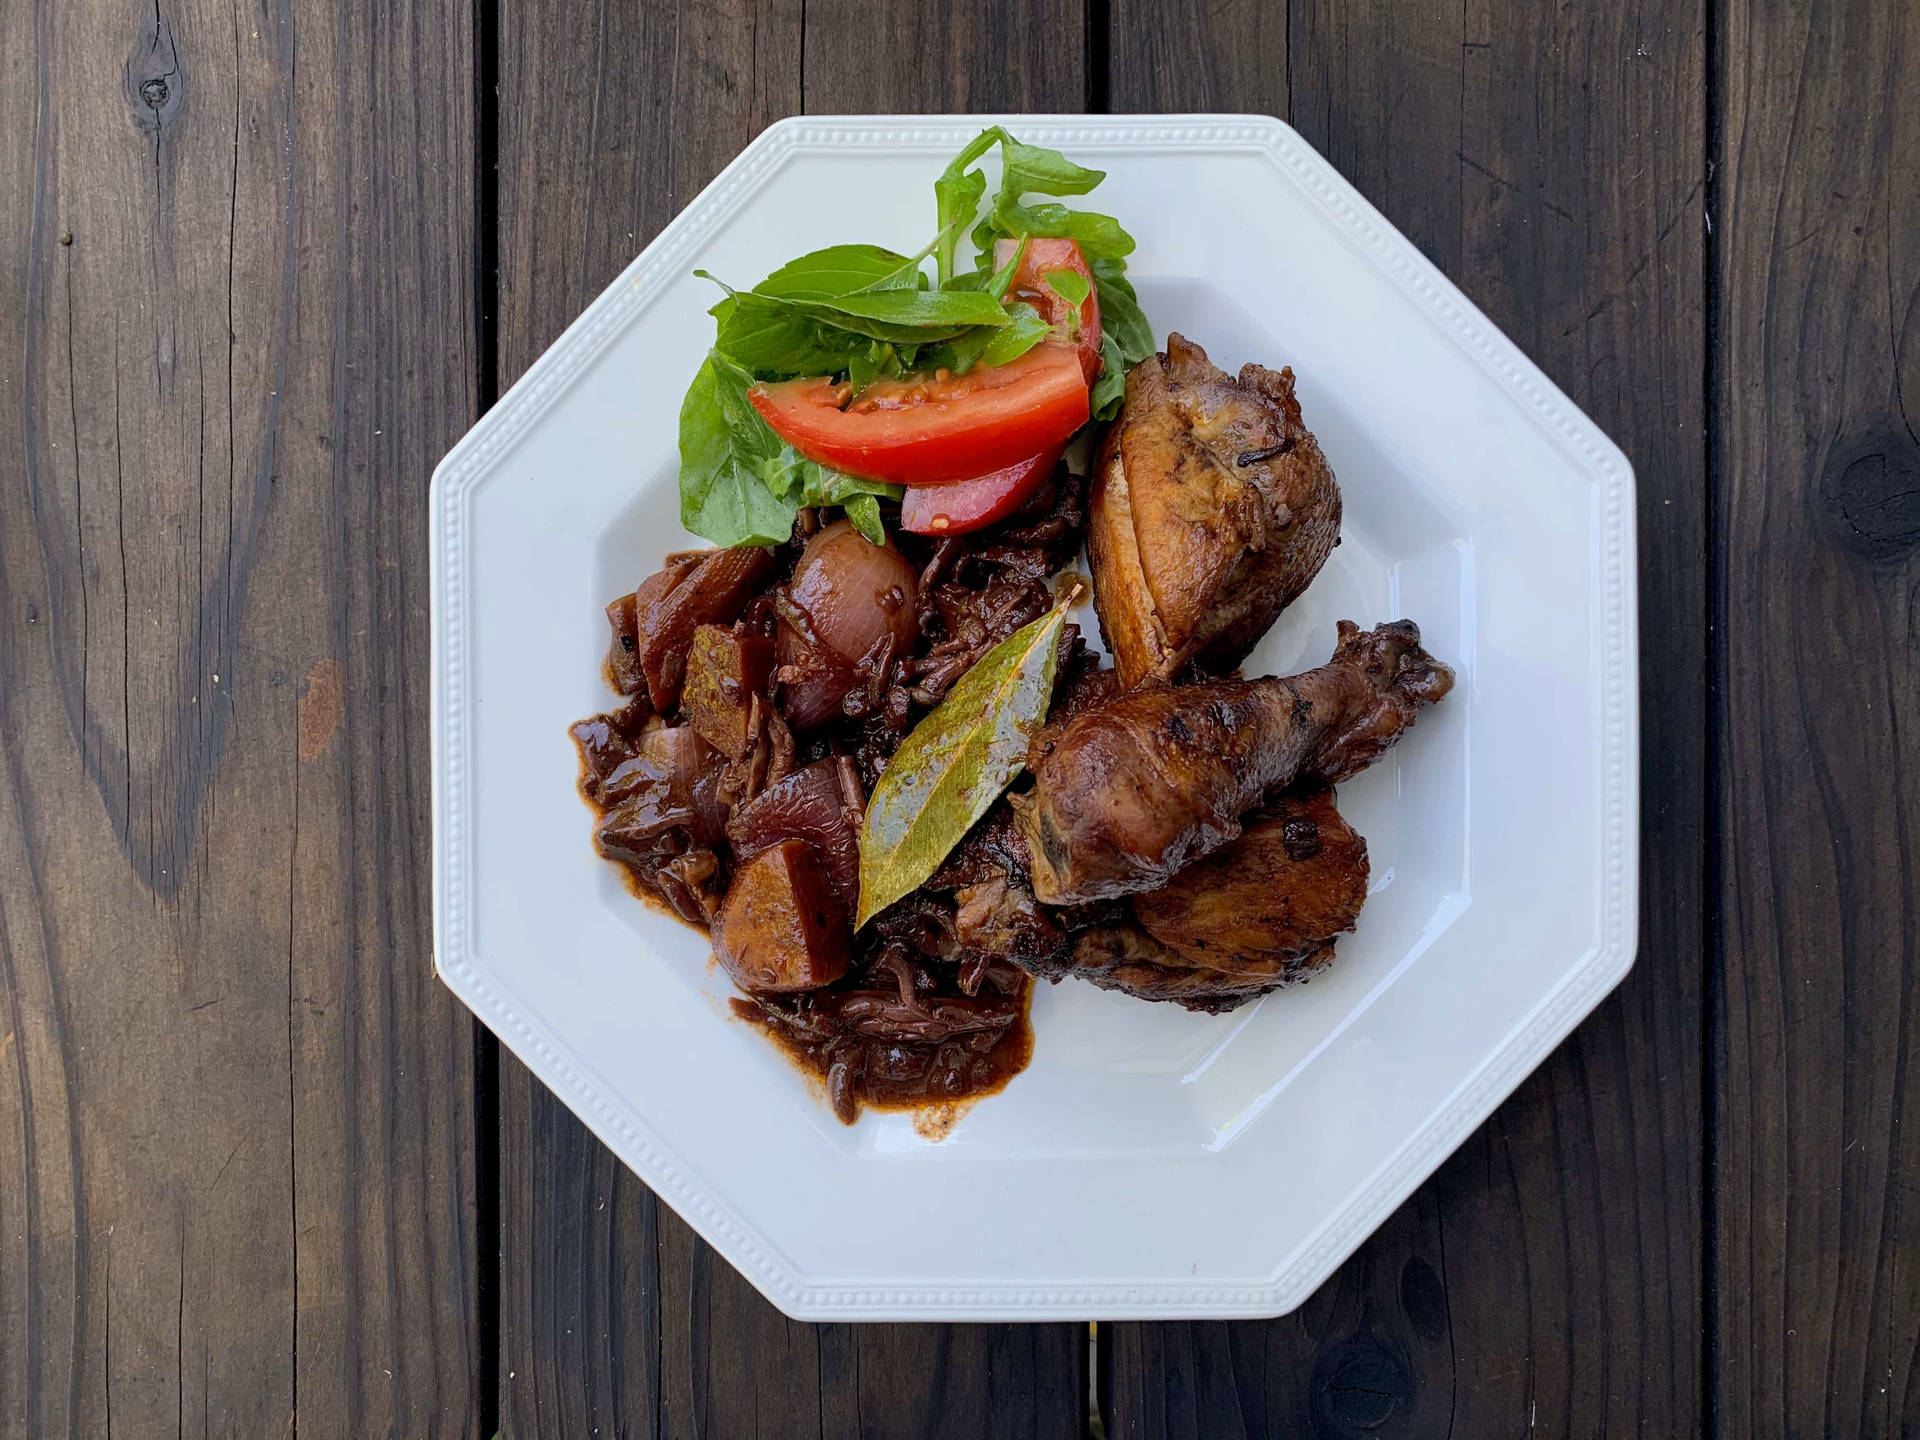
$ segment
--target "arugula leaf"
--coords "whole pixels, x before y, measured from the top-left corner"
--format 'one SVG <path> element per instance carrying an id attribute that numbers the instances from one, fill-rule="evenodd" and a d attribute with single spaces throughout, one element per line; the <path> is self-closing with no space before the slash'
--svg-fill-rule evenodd
<path id="1" fill-rule="evenodd" d="M 934 243 L 939 287 L 946 288 L 954 273 L 954 249 L 960 233 L 975 215 L 987 188 L 984 172 L 968 168 L 1006 134 L 1000 127 L 988 127 L 964 148 L 935 182 L 938 231 Z"/>
<path id="2" fill-rule="evenodd" d="M 918 261 L 874 245 L 850 244 L 828 247 L 797 258 L 773 272 L 753 290 L 760 295 L 799 300 L 830 300 L 864 290 L 917 289 L 926 281 L 917 268 Z"/>

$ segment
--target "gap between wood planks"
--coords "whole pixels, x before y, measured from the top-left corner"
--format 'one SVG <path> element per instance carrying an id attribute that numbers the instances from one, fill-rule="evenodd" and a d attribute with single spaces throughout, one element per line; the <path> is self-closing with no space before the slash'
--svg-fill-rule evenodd
<path id="1" fill-rule="evenodd" d="M 499 1106 L 499 1041 L 477 1015 L 473 1019 L 473 1051 L 476 1258 L 476 1303 L 478 1311 L 479 1436 L 496 1438 L 499 1432 L 500 1278 L 501 1252 Z M 499 54 L 498 0 L 475 0 L 474 28 L 475 46 L 475 285 L 474 308 L 478 333 L 475 387 L 477 412 L 483 416 L 498 399 L 498 317 L 500 290 L 498 270 Z"/>

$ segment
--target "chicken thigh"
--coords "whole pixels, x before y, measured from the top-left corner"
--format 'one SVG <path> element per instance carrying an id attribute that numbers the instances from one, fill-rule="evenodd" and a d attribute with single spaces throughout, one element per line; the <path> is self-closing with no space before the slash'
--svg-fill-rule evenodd
<path id="1" fill-rule="evenodd" d="M 1105 437 L 1095 470 L 1087 545 L 1100 623 L 1127 689 L 1149 678 L 1172 679 L 1193 660 L 1215 675 L 1230 672 L 1321 569 L 1338 538 L 1341 516 L 1340 490 L 1316 440 L 1303 423 L 1292 371 L 1245 365 L 1236 379 L 1211 364 L 1201 347 L 1171 333 L 1165 354 L 1150 356 L 1128 373 L 1123 409 Z"/>

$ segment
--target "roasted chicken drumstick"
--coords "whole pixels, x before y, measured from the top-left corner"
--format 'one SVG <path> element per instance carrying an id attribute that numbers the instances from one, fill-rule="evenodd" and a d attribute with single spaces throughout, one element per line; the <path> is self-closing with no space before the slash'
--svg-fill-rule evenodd
<path id="1" fill-rule="evenodd" d="M 1046 905 L 1070 905 L 1160 889 L 1188 864 L 1240 835 L 1243 815 L 1271 793 L 1306 786 L 1331 786 L 1373 762 L 1411 724 L 1419 708 L 1440 700 L 1453 686 L 1452 672 L 1421 649 L 1418 626 L 1404 619 L 1364 632 L 1344 621 L 1330 663 L 1298 676 L 1139 689 L 1074 717 L 1036 769 L 1034 790 L 1016 800 L 1016 818 L 1030 854 L 1033 892 Z"/>

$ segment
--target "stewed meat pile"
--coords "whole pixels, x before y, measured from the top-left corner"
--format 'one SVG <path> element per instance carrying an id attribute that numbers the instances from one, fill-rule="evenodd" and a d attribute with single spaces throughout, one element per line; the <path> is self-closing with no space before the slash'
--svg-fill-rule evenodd
<path id="1" fill-rule="evenodd" d="M 1405 619 L 1366 631 L 1342 621 L 1329 663 L 1296 676 L 1244 680 L 1231 673 L 1277 615 L 1316 575 L 1339 538 L 1341 494 L 1295 398 L 1293 373 L 1248 366 L 1230 377 L 1180 336 L 1133 371 L 1089 485 L 1063 467 L 1008 519 L 964 535 L 936 539 L 902 532 L 883 546 L 804 510 L 788 545 L 680 554 L 611 606 L 607 679 L 625 703 L 573 726 L 600 851 L 690 923 L 705 927 L 742 996 L 733 1005 L 824 1079 L 836 1113 L 850 1122 L 863 1104 L 915 1105 L 990 1092 L 1027 1063 L 1029 978 L 1068 979 L 1213 1013 L 1323 969 L 1364 905 L 1370 876 L 1366 844 L 1335 809 L 1333 787 L 1376 760 L 1454 681 Z M 987 650 L 1051 608 L 1049 578 L 1077 554 L 1084 532 L 1100 621 L 1118 668 L 1105 669 L 1066 626 L 1047 721 L 1028 747 L 1027 768 L 922 886 L 855 932 L 865 800 L 904 737 Z"/>
<path id="2" fill-rule="evenodd" d="M 952 890 L 913 895 L 853 934 L 859 879 L 859 838 L 866 795 L 902 739 L 984 652 L 1053 606 L 1048 579 L 1078 552 L 1084 527 L 1084 481 L 1063 467 L 1018 511 L 994 527 L 934 540 L 906 534 L 875 546 L 843 519 L 824 526 L 803 510 L 789 545 L 682 553 L 606 609 L 612 633 L 605 677 L 625 703 L 572 727 L 582 762 L 581 792 L 599 813 L 594 837 L 600 854 L 623 865 L 636 888 L 712 934 L 716 952 L 745 996 L 734 1005 L 825 1079 L 836 1112 L 850 1121 L 864 1102 L 908 1106 L 994 1090 L 1026 1063 L 1028 976 L 1008 957 L 961 952 Z M 1067 674 L 1087 668 L 1082 641 L 1070 625 L 1062 644 Z"/>

